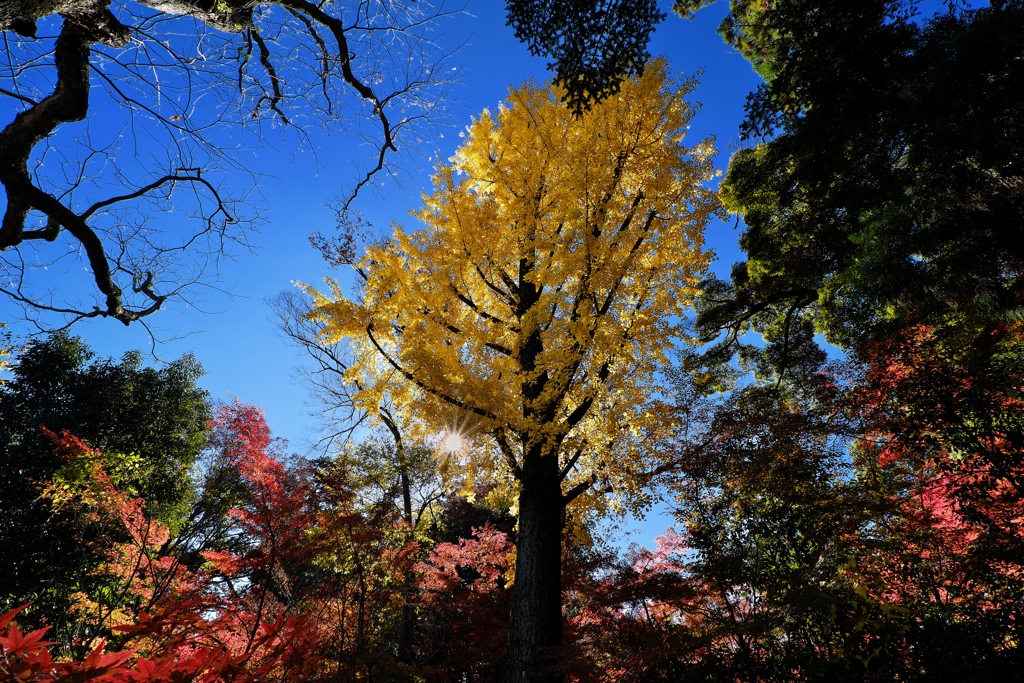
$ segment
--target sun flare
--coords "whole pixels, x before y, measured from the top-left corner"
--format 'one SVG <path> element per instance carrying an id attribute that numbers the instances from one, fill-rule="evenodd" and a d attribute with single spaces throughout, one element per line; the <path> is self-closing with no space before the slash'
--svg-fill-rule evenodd
<path id="1" fill-rule="evenodd" d="M 446 432 L 442 441 L 442 449 L 449 454 L 454 453 L 462 449 L 464 442 L 464 438 L 462 434 L 456 431 Z"/>

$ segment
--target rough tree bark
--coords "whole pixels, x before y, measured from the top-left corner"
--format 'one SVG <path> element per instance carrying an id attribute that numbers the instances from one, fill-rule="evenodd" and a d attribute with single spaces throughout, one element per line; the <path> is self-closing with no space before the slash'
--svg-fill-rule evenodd
<path id="1" fill-rule="evenodd" d="M 562 680 L 555 668 L 559 647 L 562 641 L 561 574 L 561 537 L 564 506 L 559 477 L 558 460 L 554 453 L 546 453 L 537 445 L 527 453 L 522 466 L 521 491 L 519 499 L 519 527 L 517 539 L 517 560 L 510 626 L 507 677 L 508 683 L 547 683 Z"/>

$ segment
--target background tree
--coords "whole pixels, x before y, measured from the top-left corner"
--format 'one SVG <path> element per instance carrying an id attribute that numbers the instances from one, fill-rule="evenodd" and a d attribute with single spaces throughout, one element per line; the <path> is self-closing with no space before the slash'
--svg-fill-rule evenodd
<path id="1" fill-rule="evenodd" d="M 705 356 L 711 365 L 738 353 L 784 369 L 810 350 L 814 331 L 872 364 L 879 357 L 877 343 L 894 354 L 911 347 L 926 327 L 935 362 L 933 377 L 975 376 L 974 389 L 958 393 L 956 401 L 941 400 L 942 392 L 901 391 L 900 396 L 925 424 L 943 425 L 948 447 L 959 448 L 956 434 L 978 429 L 967 416 L 1001 376 L 1017 386 L 1022 371 L 1015 352 L 1021 292 L 1021 205 L 1015 161 L 1023 140 L 1012 121 L 1020 108 L 1021 56 L 1024 44 L 1024 6 L 1014 1 L 917 17 L 912 2 L 872 2 L 829 5 L 734 3 L 721 31 L 749 59 L 766 81 L 749 99 L 743 133 L 763 141 L 734 155 L 720 194 L 747 225 L 740 241 L 748 259 L 734 266 L 731 283 L 710 279 L 699 304 L 698 324 L 706 340 L 726 334 Z M 1009 405 L 986 438 L 1024 444 L 1016 408 Z M 766 336 L 764 351 L 739 343 L 750 329 Z"/>
<path id="2" fill-rule="evenodd" d="M 245 245 L 253 212 L 254 183 L 231 188 L 219 179 L 224 171 L 245 175 L 246 158 L 227 151 L 249 138 L 264 146 L 270 126 L 282 126 L 302 140 L 311 127 L 363 121 L 377 154 L 362 170 L 348 201 L 398 151 L 406 131 L 427 121 L 443 101 L 446 88 L 439 66 L 444 57 L 428 38 L 432 22 L 450 12 L 442 4 L 367 2 L 317 4 L 301 0 L 254 4 L 246 2 L 29 2 L 6 0 L 0 4 L 0 24 L 9 58 L 0 69 L 0 100 L 8 105 L 0 133 L 0 181 L 7 199 L 0 231 L 0 292 L 32 318 L 70 322 L 86 317 L 111 317 L 127 324 L 147 316 L 209 279 L 211 263 L 233 242 Z M 39 264 L 81 260 L 85 275 L 78 287 L 55 293 Z M 180 211 L 187 228 L 156 217 L 174 208 Z M 103 117 L 80 125 L 90 111 L 104 111 Z"/>
<path id="3" fill-rule="evenodd" d="M 688 564 L 688 555 L 692 555 L 687 536 L 671 528 L 656 538 L 654 551 L 632 543 L 624 553 L 605 542 L 587 546 L 580 544 L 571 549 L 567 566 L 567 626 L 574 638 L 566 664 L 572 680 L 623 683 L 635 681 L 673 681 L 694 673 L 685 664 L 706 659 L 709 667 L 715 666 L 703 624 L 717 606 L 716 597 L 695 578 Z"/>
<path id="4" fill-rule="evenodd" d="M 357 488 L 375 495 L 397 484 L 404 518 L 412 527 L 417 527 L 425 509 L 442 495 L 445 483 L 440 478 L 432 449 L 415 441 L 415 430 L 410 421 L 412 417 L 396 407 L 390 395 L 383 395 L 377 405 L 369 407 L 360 404 L 355 395 L 362 387 L 357 383 L 353 384 L 345 379 L 354 362 L 350 349 L 345 344 L 326 340 L 324 323 L 310 317 L 315 301 L 305 292 L 294 290 L 280 293 L 268 302 L 278 319 L 281 330 L 288 339 L 303 351 L 314 364 L 299 370 L 309 390 L 325 430 L 325 435 L 318 443 L 334 458 L 343 458 Z M 332 265 L 347 264 L 352 262 L 352 243 L 345 241 L 345 246 L 316 235 L 312 240 Z M 352 444 L 351 439 L 358 429 L 369 424 L 381 424 L 386 430 L 386 436 Z"/>
<path id="5" fill-rule="evenodd" d="M 783 2 L 764 10 L 755 4 L 737 3 L 721 28 L 727 40 L 743 52 L 767 81 L 748 99 L 745 135 L 775 137 L 735 154 L 721 192 L 724 200 L 747 224 L 740 241 L 748 259 L 734 268 L 732 288 L 712 282 L 702 320 L 709 329 L 735 329 L 729 343 L 751 322 L 764 329 L 779 319 L 777 336 L 806 316 L 833 343 L 849 348 L 924 323 L 953 335 L 978 325 L 979 340 L 1018 310 L 1021 215 L 1014 162 L 1022 142 L 1011 121 L 1020 104 L 1018 89 L 1024 8 L 1018 3 L 1000 3 L 974 10 L 955 10 L 924 19 L 914 18 L 911 3 L 874 2 L 815 7 Z"/>
<path id="6" fill-rule="evenodd" d="M 507 533 L 485 524 L 453 542 L 439 542 L 424 560 L 416 565 L 421 593 L 419 601 L 424 614 L 424 632 L 416 645 L 423 663 L 421 671 L 443 676 L 443 680 L 486 681 L 499 680 L 505 664 L 505 651 L 508 645 L 508 622 L 511 593 L 507 586 L 513 546 Z"/>
<path id="7" fill-rule="evenodd" d="M 387 394 L 370 411 L 359 405 L 354 394 L 360 387 L 346 382 L 346 374 L 353 362 L 346 344 L 325 341 L 323 324 L 309 317 L 314 301 L 306 292 L 291 290 L 279 294 L 268 301 L 289 341 L 304 351 L 313 364 L 300 370 L 317 408 L 326 432 L 318 444 L 327 450 L 332 468 L 341 468 L 364 509 L 378 508 L 393 497 L 397 497 L 403 519 L 415 536 L 421 537 L 421 522 L 433 520 L 432 509 L 452 486 L 451 477 L 442 477 L 435 450 L 416 441 L 407 414 L 397 409 Z M 408 572 L 398 645 L 399 659 L 411 660 L 416 615 L 412 601 L 415 591 L 412 572 Z M 354 234 L 343 240 L 329 240 L 318 233 L 310 239 L 332 266 L 351 263 Z M 371 422 L 382 424 L 386 432 L 357 443 L 352 442 L 353 435 L 362 426 Z M 342 213 L 340 220 L 362 227 L 370 227 Z"/>
<path id="8" fill-rule="evenodd" d="M 705 339 L 718 341 L 693 368 L 708 371 L 709 385 L 728 374 L 725 365 L 736 353 L 771 381 L 789 374 L 804 375 L 823 354 L 813 336 L 817 332 L 864 363 L 864 374 L 854 380 L 869 398 L 860 404 L 866 439 L 880 444 L 879 466 L 902 484 L 887 495 L 901 507 L 889 542 L 906 547 L 927 570 L 885 579 L 907 588 L 894 599 L 914 614 L 910 652 L 936 675 L 992 676 L 1020 656 L 988 639 L 1013 627 L 979 615 L 1014 614 L 1001 603 L 1002 588 L 1018 590 L 1002 571 L 1023 561 L 1020 526 L 1005 515 L 1024 492 L 1019 467 L 1024 438 L 1020 310 L 1021 202 L 1016 158 L 1023 139 L 1013 121 L 1021 106 L 1024 5 L 1010 1 L 916 17 L 912 3 L 875 2 L 814 7 L 796 3 L 734 3 L 722 30 L 766 80 L 749 99 L 744 134 L 762 141 L 735 154 L 720 192 L 727 207 L 741 215 L 747 227 L 740 239 L 748 260 L 733 267 L 731 283 L 711 279 L 698 303 L 698 327 Z M 950 590 L 965 562 L 973 568 L 961 576 L 983 590 Z M 747 331 L 760 332 L 768 343 L 761 347 L 744 342 Z M 941 653 L 930 649 L 944 638 L 964 646 Z M 889 550 L 892 566 L 910 566 L 902 550 Z M 982 662 L 972 672 L 965 661 Z"/>
<path id="9" fill-rule="evenodd" d="M 655 27 L 666 16 L 652 0 L 509 0 L 506 4 L 508 24 L 514 28 L 516 37 L 527 45 L 533 55 L 549 57 L 548 69 L 554 71 L 554 81 L 561 87 L 565 103 L 578 114 L 590 108 L 592 104 L 618 92 L 623 79 L 640 74 L 650 57 L 645 48 Z"/>
<path id="10" fill-rule="evenodd" d="M 195 385 L 203 371 L 193 357 L 186 356 L 159 369 L 142 367 L 140 353 L 128 353 L 119 363 L 109 359 L 97 362 L 81 340 L 61 334 L 33 342 L 16 356 L 11 379 L 0 388 L 0 505 L 5 511 L 0 522 L 0 545 L 6 549 L 9 569 L 3 574 L 2 600 L 11 608 L 34 599 L 38 605 L 22 617 L 26 624 L 45 620 L 54 627 L 52 635 L 63 641 L 71 641 L 75 624 L 68 618 L 69 594 L 87 589 L 87 573 L 99 562 L 97 547 L 114 541 L 117 533 L 101 524 L 90 525 L 70 514 L 58 514 L 40 494 L 64 463 L 44 429 L 57 434 L 68 431 L 103 453 L 105 465 L 118 489 L 130 496 L 148 499 L 147 512 L 177 533 L 186 524 L 194 498 L 190 470 L 206 443 L 206 428 L 211 415 L 206 393 Z"/>
<path id="11" fill-rule="evenodd" d="M 758 383 L 738 388 L 697 420 L 687 420 L 693 432 L 680 445 L 680 470 L 676 473 L 677 517 L 684 526 L 688 552 L 681 569 L 706 597 L 705 609 L 689 630 L 690 642 L 707 648 L 677 661 L 677 675 L 694 680 L 864 680 L 865 676 L 884 679 L 901 670 L 902 623 L 882 600 L 861 599 L 855 576 L 859 556 L 879 551 L 872 544 L 886 532 L 870 533 L 896 507 L 869 477 L 860 478 L 850 451 L 863 426 L 837 368 L 824 368 L 817 374 L 779 383 Z M 692 414 L 693 386 L 684 373 L 678 373 L 681 412 Z"/>
<path id="12" fill-rule="evenodd" d="M 195 548 L 205 558 L 201 567 L 192 567 L 171 541 L 171 529 L 147 512 L 146 500 L 116 489 L 100 454 L 74 435 L 48 432 L 58 457 L 67 462 L 42 491 L 58 513 L 69 510 L 105 524 L 108 538 L 89 549 L 97 561 L 88 573 L 93 582 L 81 581 L 70 610 L 85 624 L 70 644 L 71 658 L 55 665 L 46 647 L 59 643 L 38 641 L 48 626 L 23 642 L 19 634 L 4 640 L 3 665 L 27 680 L 181 680 L 253 680 L 271 674 L 307 681 L 317 670 L 315 624 L 308 618 L 285 614 L 300 586 L 288 580 L 309 553 L 306 532 L 313 524 L 316 506 L 311 504 L 308 467 L 288 467 L 268 452 L 271 436 L 257 409 L 236 404 L 218 409 L 214 422 L 215 448 L 237 473 L 242 489 L 238 505 L 226 516 L 234 534 L 242 538 L 242 555 L 221 549 Z M 126 652 L 103 654 L 108 637 Z"/>
<path id="13" fill-rule="evenodd" d="M 514 90 L 495 117 L 485 112 L 473 126 L 453 165 L 439 168 L 435 190 L 418 216 L 428 227 L 410 235 L 397 228 L 392 242 L 372 249 L 354 266 L 365 282 L 357 302 L 346 298 L 338 284 L 329 281 L 333 297 L 318 296 L 313 316 L 324 323 L 329 342 L 347 337 L 358 352 L 346 378 L 359 383 L 358 402 L 369 410 L 386 394 L 437 430 L 455 413 L 477 422 L 480 447 L 467 451 L 466 471 L 489 477 L 518 494 L 517 561 L 508 668 L 509 680 L 544 680 L 551 652 L 561 641 L 561 532 L 566 505 L 604 506 L 606 493 L 615 492 L 621 505 L 642 504 L 644 485 L 662 460 L 653 446 L 665 431 L 655 373 L 667 350 L 682 334 L 678 319 L 709 256 L 701 250 L 704 227 L 719 207 L 703 183 L 712 176 L 710 142 L 687 148 L 680 144 L 694 109 L 683 99 L 695 83 L 672 84 L 660 62 L 579 119 L 558 104 L 559 92 L 530 85 Z"/>

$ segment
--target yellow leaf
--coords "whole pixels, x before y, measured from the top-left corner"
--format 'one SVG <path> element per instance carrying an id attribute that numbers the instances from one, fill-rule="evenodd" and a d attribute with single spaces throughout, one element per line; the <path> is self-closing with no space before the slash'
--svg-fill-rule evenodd
<path id="1" fill-rule="evenodd" d="M 713 146 L 707 139 L 690 148 L 681 144 L 695 110 L 685 99 L 696 81 L 672 82 L 663 62 L 655 62 L 639 78 L 624 83 L 620 92 L 577 118 L 559 102 L 560 92 L 530 83 L 511 90 L 507 101 L 494 114 L 485 110 L 471 126 L 450 164 L 440 166 L 418 213 L 422 228 L 408 232 L 397 226 L 392 240 L 369 249 L 356 267 L 365 278 L 358 298 L 348 298 L 336 281 L 327 281 L 329 293 L 314 292 L 313 318 L 323 324 L 326 341 L 349 340 L 357 358 L 348 373 L 360 405 L 371 410 L 385 400 L 427 430 L 443 431 L 454 408 L 472 422 L 483 445 L 468 452 L 465 473 L 502 483 L 510 490 L 524 465 L 539 458 L 556 458 L 555 476 L 564 469 L 563 493 L 589 484 L 597 490 L 576 500 L 598 508 L 606 490 L 641 504 L 644 475 L 663 458 L 656 445 L 669 431 L 668 414 L 651 403 L 669 350 L 688 338 L 679 321 L 712 257 L 703 245 L 704 228 L 722 209 L 706 184 L 714 177 Z"/>

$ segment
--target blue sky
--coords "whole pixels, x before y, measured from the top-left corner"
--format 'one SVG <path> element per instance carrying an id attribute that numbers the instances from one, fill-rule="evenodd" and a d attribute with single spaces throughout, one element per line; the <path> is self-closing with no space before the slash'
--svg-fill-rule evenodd
<path id="1" fill-rule="evenodd" d="M 202 310 L 177 303 L 151 321 L 163 341 L 155 351 L 165 361 L 192 351 L 207 370 L 201 384 L 218 401 L 234 396 L 262 407 L 274 432 L 290 441 L 293 450 L 303 453 L 314 432 L 305 389 L 294 381 L 294 370 L 303 357 L 280 336 L 264 299 L 292 286 L 294 280 L 317 284 L 329 271 L 307 239 L 312 231 L 332 232 L 335 214 L 328 204 L 350 187 L 354 176 L 353 160 L 368 161 L 373 151 L 338 135 L 315 131 L 311 137 L 318 163 L 308 149 L 290 155 L 273 149 L 256 149 L 245 163 L 263 177 L 260 188 L 265 202 L 265 222 L 252 240 L 254 253 L 237 253 L 220 267 L 221 280 L 232 296 L 211 292 L 205 295 Z M 450 49 L 465 43 L 450 63 L 460 69 L 449 126 L 440 128 L 438 138 L 421 142 L 424 157 L 448 158 L 457 146 L 459 132 L 481 109 L 496 107 L 512 84 L 547 78 L 544 61 L 530 56 L 505 25 L 503 2 L 473 0 L 464 14 L 446 21 L 439 42 Z M 657 29 L 649 52 L 667 57 L 673 72 L 689 75 L 703 68 L 704 74 L 695 98 L 703 105 L 692 126 L 693 141 L 708 135 L 716 136 L 721 168 L 739 143 L 737 132 L 745 96 L 759 81 L 747 62 L 726 46 L 715 31 L 726 6 L 720 3 L 685 21 L 672 15 Z M 416 222 L 407 213 L 419 204 L 419 196 L 429 183 L 430 163 L 421 160 L 419 167 L 406 161 L 402 188 L 390 180 L 376 193 L 363 193 L 355 207 L 377 227 L 399 222 L 410 228 Z M 150 340 L 143 327 L 125 327 L 116 322 L 99 320 L 79 323 L 72 329 L 102 356 L 119 356 L 128 349 L 150 349 Z M 719 257 L 712 268 L 724 274 L 739 256 L 732 222 L 713 224 L 706 238 Z M 0 320 L 10 317 L 9 304 L 0 301 Z M 2 122 L 10 119 L 0 111 Z"/>

